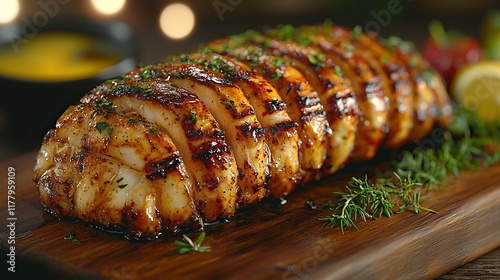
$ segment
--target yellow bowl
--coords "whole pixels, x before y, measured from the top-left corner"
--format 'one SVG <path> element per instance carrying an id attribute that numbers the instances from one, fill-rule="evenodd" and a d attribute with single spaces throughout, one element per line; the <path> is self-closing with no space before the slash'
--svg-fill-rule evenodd
<path id="1" fill-rule="evenodd" d="M 12 141 L 25 143 L 34 147 L 40 144 L 43 136 L 55 123 L 57 119 L 69 105 L 76 104 L 84 94 L 103 81 L 121 75 L 137 65 L 137 48 L 131 29 L 122 22 L 104 22 L 84 20 L 70 21 L 51 22 L 40 28 L 32 28 L 24 22 L 16 23 L 0 28 L 0 131 Z"/>

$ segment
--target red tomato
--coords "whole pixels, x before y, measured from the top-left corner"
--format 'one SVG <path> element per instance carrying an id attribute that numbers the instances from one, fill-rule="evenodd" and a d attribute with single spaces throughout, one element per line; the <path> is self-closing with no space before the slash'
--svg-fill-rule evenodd
<path id="1" fill-rule="evenodd" d="M 427 39 L 424 45 L 423 55 L 435 69 L 442 74 L 449 86 L 457 70 L 463 66 L 463 65 L 477 62 L 481 59 L 482 53 L 482 49 L 478 40 L 474 37 L 456 33 L 446 33 L 443 29 L 433 33 L 433 27 L 436 28 L 431 22 L 430 29 L 430 35 Z"/>

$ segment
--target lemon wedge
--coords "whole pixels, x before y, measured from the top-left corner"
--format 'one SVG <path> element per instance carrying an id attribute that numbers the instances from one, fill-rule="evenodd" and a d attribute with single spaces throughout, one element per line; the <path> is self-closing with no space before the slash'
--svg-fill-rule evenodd
<path id="1" fill-rule="evenodd" d="M 462 67 L 457 73 L 451 85 L 451 94 L 457 103 L 467 108 L 475 110 L 477 115 L 485 121 L 500 121 L 500 61 L 482 61 L 477 63 L 472 64 Z"/>

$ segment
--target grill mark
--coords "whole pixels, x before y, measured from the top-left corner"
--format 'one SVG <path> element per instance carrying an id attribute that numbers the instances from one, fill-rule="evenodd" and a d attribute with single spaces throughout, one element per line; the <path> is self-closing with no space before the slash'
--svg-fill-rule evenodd
<path id="1" fill-rule="evenodd" d="M 385 93 L 382 87 L 380 79 L 370 79 L 372 80 L 363 83 L 363 87 L 365 90 L 366 96 L 369 98 L 374 98 L 381 97 L 385 96 Z"/>
<path id="2" fill-rule="evenodd" d="M 212 88 L 216 88 L 218 85 L 233 86 L 233 82 L 229 79 L 223 75 L 214 71 L 211 71 L 207 68 L 202 68 L 198 65 L 192 64 L 187 65 L 177 65 L 165 66 L 162 71 L 163 77 L 167 78 L 171 77 L 178 78 L 189 78 L 193 80 L 201 83 Z M 169 74 L 166 77 L 163 71 Z"/>
<path id="3" fill-rule="evenodd" d="M 300 106 L 301 107 L 312 107 L 318 104 L 320 104 L 320 98 L 317 96 L 313 97 L 307 96 L 298 96 L 296 100 Z"/>
<path id="4" fill-rule="evenodd" d="M 332 108 L 328 111 L 328 116 L 330 120 L 341 119 L 349 116 L 354 117 L 360 114 L 359 109 L 357 105 L 357 99 L 355 94 L 351 93 L 345 96 L 339 97 L 338 95 L 331 98 L 326 101 L 331 105 L 328 107 Z"/>
<path id="5" fill-rule="evenodd" d="M 279 100 L 275 99 L 275 100 L 268 101 L 265 105 L 266 109 L 268 114 L 272 114 L 278 111 L 285 110 L 286 108 L 286 102 Z"/>
<path id="6" fill-rule="evenodd" d="M 179 165 L 183 163 L 183 162 L 179 155 L 175 154 L 173 154 L 173 155 L 160 161 L 152 163 L 148 163 L 145 168 L 145 172 L 147 173 L 146 177 L 151 180 L 154 180 L 160 178 L 166 178 L 167 175 L 170 171 L 178 169 Z"/>
<path id="7" fill-rule="evenodd" d="M 124 84 L 108 87 L 107 90 L 103 90 L 103 97 L 110 98 L 126 96 L 129 97 L 134 97 L 141 100 L 151 101 L 164 107 L 173 107 L 179 108 L 188 103 L 196 103 L 200 102 L 198 98 L 188 90 L 180 87 L 169 87 L 168 83 L 153 81 L 145 82 L 131 81 Z"/>
<path id="8" fill-rule="evenodd" d="M 317 110 L 317 111 L 310 112 L 309 114 L 303 114 L 300 118 L 301 122 L 309 122 L 310 120 L 315 118 L 324 119 L 326 118 L 325 112 L 322 109 L 321 111 Z M 326 122 L 325 125 L 327 125 Z"/>
<path id="9" fill-rule="evenodd" d="M 266 129 L 262 127 L 261 127 L 260 123 L 256 122 L 256 123 L 249 124 L 251 123 L 246 123 L 242 125 L 237 126 L 237 127 L 241 132 L 241 133 L 247 137 L 251 137 L 256 142 L 260 139 L 264 138 Z"/>
<path id="10" fill-rule="evenodd" d="M 233 151 L 225 142 L 223 138 L 219 140 L 219 139 L 215 138 L 217 141 L 204 142 L 203 144 L 193 149 L 192 157 L 196 159 L 203 159 L 207 163 L 212 163 L 206 166 L 214 166 L 214 162 L 213 160 L 215 156 L 218 160 L 215 162 L 222 162 L 222 155 L 229 154 Z"/>
<path id="11" fill-rule="evenodd" d="M 191 116 L 185 116 L 180 116 L 183 128 L 189 140 L 202 139 L 203 145 L 196 147 L 190 144 L 189 148 L 192 153 L 192 159 L 202 160 L 204 165 L 208 167 L 207 169 L 225 169 L 226 157 L 232 156 L 232 150 L 225 142 L 224 132 L 218 128 L 215 122 L 211 129 L 206 129 L 202 131 L 196 128 Z M 150 88 L 154 90 L 148 95 L 142 95 L 142 90 L 135 90 L 127 86 L 123 87 L 120 92 L 116 91 L 106 96 L 111 96 L 110 100 L 123 95 L 128 96 L 132 96 L 140 100 L 148 100 L 164 107 L 173 106 L 185 106 L 186 102 L 202 104 L 200 100 L 188 90 L 180 87 L 159 87 L 165 83 L 149 81 Z M 210 173 L 203 176 L 203 185 L 208 187 L 208 190 L 214 190 L 222 183 L 215 173 Z M 148 178 L 153 179 L 164 176 L 169 170 L 161 167 L 163 166 L 159 164 L 150 166 Z M 162 90 L 173 93 L 169 95 L 161 94 L 156 94 Z M 137 84 L 143 85 L 146 82 L 133 81 Z M 214 141 L 206 141 L 207 137 Z"/>
<path id="12" fill-rule="evenodd" d="M 196 160 L 202 160 L 207 169 L 211 170 L 222 169 L 227 169 L 224 165 L 226 161 L 225 158 L 232 155 L 232 149 L 227 144 L 224 139 L 223 134 L 217 135 L 219 134 L 214 134 L 215 138 L 211 138 L 215 141 L 204 142 L 199 146 L 196 147 L 190 144 L 190 149 L 192 152 L 192 158 Z M 204 184 L 208 186 L 209 189 L 214 189 L 218 187 L 220 183 L 220 178 L 214 173 L 210 173 L 204 175 Z"/>
<path id="13" fill-rule="evenodd" d="M 288 132 L 292 130 L 293 130 L 299 126 L 297 122 L 291 121 L 283 121 L 283 122 L 276 124 L 270 127 L 270 130 L 273 135 L 277 135 L 283 132 Z"/>
<path id="14" fill-rule="evenodd" d="M 226 111 L 227 109 L 230 113 L 232 118 L 235 119 L 239 120 L 240 119 L 246 118 L 246 117 L 255 115 L 255 113 L 252 107 L 250 106 L 245 106 L 244 110 L 243 110 L 239 112 L 236 109 L 242 106 L 226 106 Z"/>
<path id="15" fill-rule="evenodd" d="M 236 87 L 233 83 L 230 78 L 224 77 L 220 77 L 224 75 L 214 72 L 209 74 L 200 72 L 202 70 L 193 66 L 184 66 L 174 66 L 168 67 L 169 70 L 172 69 L 174 70 L 169 72 L 171 76 L 166 77 L 166 81 L 172 77 L 176 77 L 176 73 L 182 74 L 182 78 L 186 78 L 199 83 L 210 88 L 216 92 L 220 92 L 220 85 L 227 86 Z M 251 115 L 256 114 L 251 106 L 244 106 L 243 110 L 238 111 L 238 109 L 242 109 L 242 104 L 235 104 L 238 106 L 226 106 L 226 110 L 228 110 L 231 115 L 232 119 L 242 119 Z M 192 71 L 188 73 L 189 69 L 196 69 L 196 71 Z M 218 82 L 213 79 L 216 79 L 225 82 Z"/>
<path id="16" fill-rule="evenodd" d="M 299 107 L 301 111 L 303 120 L 307 119 L 307 117 L 316 115 L 320 114 L 324 114 L 324 108 L 320 102 L 320 101 L 319 97 L 315 96 L 316 97 L 302 96 L 297 96 L 296 100 L 299 105 Z"/>
<path id="17" fill-rule="evenodd" d="M 220 169 L 225 168 L 223 163 L 225 162 L 224 158 L 232 153 L 231 148 L 223 141 L 212 141 L 208 142 L 205 142 L 201 145 L 197 147 L 190 146 L 190 150 L 192 151 L 192 157 L 198 160 L 202 160 L 204 165 L 209 169 Z M 210 172 L 203 176 L 203 184 L 207 186 L 209 190 L 215 189 L 219 186 L 221 182 L 219 177 L 214 173 Z"/>

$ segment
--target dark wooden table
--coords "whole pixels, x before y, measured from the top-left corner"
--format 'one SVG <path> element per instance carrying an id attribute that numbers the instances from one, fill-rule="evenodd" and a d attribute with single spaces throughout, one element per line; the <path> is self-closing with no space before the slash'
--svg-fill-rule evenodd
<path id="1" fill-rule="evenodd" d="M 190 51 L 198 44 L 226 34 L 240 32 L 249 28 L 259 29 L 262 25 L 263 18 L 252 20 L 246 17 L 244 22 L 234 21 L 234 18 L 241 16 L 241 12 L 246 9 L 245 5 L 251 1 L 249 1 L 240 7 L 236 7 L 235 11 L 226 13 L 226 20 L 223 22 L 212 21 L 206 24 L 199 24 L 197 29 L 192 37 L 184 41 L 170 41 L 161 35 L 159 29 L 156 25 L 156 20 L 148 20 L 153 9 L 152 4 L 134 4 L 138 7 L 132 7 L 132 8 L 143 12 L 141 16 L 131 16 L 130 10 L 118 16 L 117 19 L 122 20 L 131 25 L 137 35 L 140 46 L 139 60 L 144 63 L 153 63 L 168 54 L 172 54 Z M 437 279 L 500 279 L 500 247 L 490 252 L 483 255 L 472 261 L 452 270 Z M 29 145 L 20 145 L 12 141 L 7 141 L 5 135 L 0 136 L 0 161 L 7 162 L 13 157 L 27 152 L 38 146 L 40 141 L 36 139 L 32 140 L 36 143 Z M 387 28 L 397 31 L 400 34 L 408 34 L 417 41 L 421 40 L 426 33 L 424 29 L 418 28 L 414 28 L 417 24 L 413 23 L 412 27 L 415 32 L 405 32 L 406 27 L 400 27 L 396 24 L 391 25 Z M 292 22 L 288 19 L 276 18 L 266 19 L 270 22 L 267 24 L 272 26 L 280 22 Z M 208 11 L 205 17 L 214 17 L 217 15 L 211 10 L 213 6 L 209 5 L 204 9 Z M 460 21 L 460 25 L 471 29 L 476 29 L 477 23 L 471 24 Z M 319 22 L 325 16 L 321 16 L 317 18 Z M 67 5 L 76 5 L 76 3 L 71 3 Z M 306 22 L 312 22 L 309 18 Z"/>
<path id="2" fill-rule="evenodd" d="M 268 204 L 253 208 L 235 217 L 232 222 L 217 225 L 207 230 L 208 242 L 213 243 L 214 252 L 208 255 L 194 254 L 187 259 L 172 253 L 174 243 L 167 237 L 148 243 L 136 243 L 125 240 L 120 236 L 99 231 L 80 223 L 58 221 L 42 211 L 30 176 L 35 154 L 33 152 L 0 163 L 0 176 L 5 183 L 8 166 L 16 167 L 16 214 L 19 220 L 17 236 L 19 275 L 32 276 L 39 274 L 64 277 L 71 275 L 86 279 L 98 277 L 113 278 L 114 267 L 127 267 L 127 274 L 136 275 L 145 272 L 151 280 L 153 267 L 156 272 L 195 276 L 206 272 L 223 279 L 235 279 L 236 275 L 244 275 L 256 267 L 260 274 L 253 275 L 254 280 L 285 275 L 287 270 L 277 269 L 276 264 L 295 264 L 294 269 L 300 268 L 306 257 L 316 252 L 318 245 L 327 244 L 335 249 L 336 254 L 323 255 L 312 278 L 321 280 L 324 276 L 343 275 L 343 279 L 349 275 L 374 278 L 378 275 L 406 275 L 401 279 L 429 279 L 431 275 L 440 279 L 500 279 L 500 248 L 493 246 L 500 244 L 499 203 L 500 199 L 499 184 L 500 165 L 462 175 L 462 179 L 448 189 L 432 194 L 430 207 L 439 211 L 438 215 L 412 214 L 408 212 L 391 217 L 367 222 L 360 231 L 350 230 L 344 235 L 334 229 L 322 228 L 312 216 L 321 215 L 304 209 L 303 203 L 308 197 L 316 201 L 328 196 L 332 187 L 343 177 L 334 177 L 293 193 L 287 204 L 279 207 Z M 61 238 L 70 231 L 76 232 L 84 242 L 79 248 Z M 7 231 L 4 226 L 0 231 L 2 255 L 5 256 Z M 0 190 L 2 201 L 6 201 L 6 189 Z M 6 211 L 0 214 L 0 219 L 6 221 Z M 316 230 L 306 232 L 298 227 Z M 471 261 L 459 267 L 466 259 Z"/>
<path id="3" fill-rule="evenodd" d="M 498 248 L 484 255 L 449 272 L 438 278 L 439 279 L 461 280 L 470 279 L 500 279 L 500 248 Z"/>

